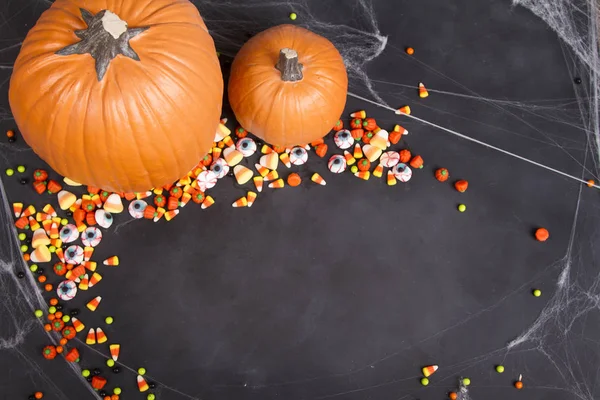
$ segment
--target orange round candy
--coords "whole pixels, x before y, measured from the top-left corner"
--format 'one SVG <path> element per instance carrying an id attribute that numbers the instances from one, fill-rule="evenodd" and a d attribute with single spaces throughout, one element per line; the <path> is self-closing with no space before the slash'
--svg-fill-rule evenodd
<path id="1" fill-rule="evenodd" d="M 52 330 L 52 326 L 49 324 L 45 324 L 44 326 L 44 330 L 48 332 L 50 332 Z"/>
<path id="2" fill-rule="evenodd" d="M 29 261 L 30 259 L 30 255 L 26 253 L 26 254 L 23 255 L 23 259 L 26 261 Z"/>
<path id="3" fill-rule="evenodd" d="M 61 354 L 64 350 L 65 349 L 61 346 L 57 346 L 56 348 L 56 352 L 59 354 Z"/>
<path id="4" fill-rule="evenodd" d="M 407 49 L 406 47 L 406 53 L 409 55 L 413 55 L 415 51 L 414 50 L 412 47 L 408 47 Z"/>
<path id="5" fill-rule="evenodd" d="M 587 180 L 587 186 L 589 187 L 593 187 L 595 185 L 595 181 L 591 179 L 589 180 Z"/>
<path id="6" fill-rule="evenodd" d="M 35 399 L 42 399 L 43 397 L 43 393 L 41 392 L 36 392 L 34 395 Z"/>
<path id="7" fill-rule="evenodd" d="M 53 298 L 49 300 L 49 304 L 52 306 L 56 306 L 58 303 L 58 299 L 54 298 Z"/>
<path id="8" fill-rule="evenodd" d="M 452 400 L 456 400 L 457 398 L 457 393 L 453 392 L 450 392 L 449 395 L 449 399 Z"/>
<path id="9" fill-rule="evenodd" d="M 65 346 L 68 342 L 68 339 L 67 339 L 63 337 L 63 338 L 60 339 L 59 343 L 61 346 Z"/>
<path id="10" fill-rule="evenodd" d="M 300 185 L 302 180 L 301 181 L 301 177 L 296 173 L 291 173 L 287 178 L 287 182 L 290 186 L 295 187 Z"/>
<path id="11" fill-rule="evenodd" d="M 49 292 L 52 291 L 53 287 L 52 284 L 46 284 L 44 287 L 45 291 Z"/>
<path id="12" fill-rule="evenodd" d="M 41 274 L 38 278 L 38 280 L 41 284 L 42 283 L 46 282 L 46 278 L 47 280 L 46 276 L 42 275 Z"/>
<path id="13" fill-rule="evenodd" d="M 519 390 L 523 388 L 523 382 L 521 381 L 516 381 L 514 385 L 516 389 L 520 389 Z"/>
<path id="14" fill-rule="evenodd" d="M 6 136 L 9 138 L 13 138 L 15 136 L 14 131 L 10 130 L 9 129 L 6 133 Z"/>
<path id="15" fill-rule="evenodd" d="M 538 228 L 535 233 L 535 237 L 538 241 L 542 242 L 546 241 L 549 237 L 549 232 L 547 229 L 543 228 Z"/>

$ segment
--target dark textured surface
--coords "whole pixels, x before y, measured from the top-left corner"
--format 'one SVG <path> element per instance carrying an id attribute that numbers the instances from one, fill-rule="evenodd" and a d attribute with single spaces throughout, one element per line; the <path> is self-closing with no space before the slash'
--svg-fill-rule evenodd
<path id="1" fill-rule="evenodd" d="M 427 167 L 414 173 L 410 183 L 387 188 L 383 179 L 363 182 L 350 175 L 333 176 L 313 153 L 310 165 L 298 169 L 307 182 L 297 189 L 265 190 L 251 209 L 231 209 L 230 203 L 246 193 L 228 178 L 210 192 L 218 203 L 206 212 L 190 203 L 172 223 L 133 222 L 119 227 L 118 233 L 107 233 L 94 258 L 98 261 L 117 253 L 122 266 L 103 270 L 104 280 L 94 289 L 78 297 L 80 305 L 97 294 L 104 296 L 98 312 L 81 317 L 88 327 L 97 326 L 110 313 L 116 322 L 105 330 L 110 340 L 123 346 L 121 361 L 134 369 L 144 365 L 151 377 L 177 390 L 202 399 L 443 399 L 461 375 L 472 378 L 472 399 L 574 400 L 567 370 L 564 380 L 539 351 L 530 351 L 532 344 L 507 352 L 505 345 L 532 324 L 551 296 L 559 270 L 551 265 L 565 256 L 579 188 L 575 182 L 425 126 L 401 119 L 350 97 L 347 112 L 365 108 L 386 128 L 400 121 L 410 132 L 403 144 L 423 156 Z M 504 1 L 386 1 L 373 2 L 382 34 L 390 35 L 387 50 L 367 67 L 369 76 L 376 80 L 413 85 L 421 81 L 436 89 L 469 94 L 459 83 L 485 97 L 525 101 L 575 97 L 562 49 L 553 33 L 531 14 Z M 380 93 L 393 107 L 409 103 L 417 116 L 489 142 L 575 175 L 582 172 L 576 160 L 584 160 L 585 134 L 575 128 L 533 115 L 528 108 L 513 108 L 434 93 L 424 101 L 417 99 L 414 90 L 375 82 Z M 33 387 L 46 388 L 48 400 L 92 398 L 60 361 L 48 362 L 38 356 L 44 335 L 34 330 L 18 350 L 0 352 L 0 399 L 25 399 Z M 23 37 L 43 8 L 43 3 L 32 2 L 28 8 L 16 3 L 2 4 L 2 37 Z M 441 165 L 449 169 L 452 177 L 468 179 L 471 186 L 465 195 L 433 180 L 433 170 Z M 135 389 L 135 374 L 126 371 L 108 380 L 124 389 L 123 399 L 144 398 Z M 30 152 L 14 152 L 3 147 L 3 166 L 26 162 L 32 168 L 43 164 Z M 36 198 L 15 179 L 4 179 L 11 201 L 32 201 Z M 586 369 L 596 370 L 595 351 L 573 347 L 571 354 Z M 433 363 L 441 365 L 428 388 L 419 386 L 420 367 Z M 27 363 L 34 360 L 65 395 L 57 395 Z M 552 239 L 542 245 L 531 237 L 537 226 L 549 227 Z M 351 14 L 352 8 L 339 1 L 328 9 L 336 18 Z M 329 184 L 322 188 L 307 181 L 312 171 L 320 171 Z M 101 366 L 102 360 L 84 348 L 84 367 Z M 186 397 L 159 385 L 159 398 L 178 400 Z M 518 392 L 511 385 L 521 372 L 526 377 L 526 390 Z M 7 64 L 16 57 L 17 48 L 0 53 Z M 401 52 L 407 44 L 417 49 L 414 59 Z M 497 362 L 507 367 L 503 376 L 493 372 Z M 545 293 L 539 300 L 530 295 L 534 286 Z M 6 82 L 2 86 L 2 107 L 7 109 Z M 458 203 L 468 204 L 466 214 L 455 211 Z M 578 115 L 575 105 L 566 114 L 575 121 Z M 10 70 L 1 70 L 0 83 L 9 77 Z M 599 332 L 591 319 L 586 329 Z M 13 123 L 7 119 L 1 128 L 11 128 Z M 589 191 L 585 198 L 594 199 L 597 193 Z"/>

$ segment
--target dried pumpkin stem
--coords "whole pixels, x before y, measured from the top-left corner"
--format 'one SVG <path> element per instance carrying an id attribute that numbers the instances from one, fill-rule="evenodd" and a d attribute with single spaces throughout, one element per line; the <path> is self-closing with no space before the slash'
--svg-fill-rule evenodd
<path id="1" fill-rule="evenodd" d="M 55 53 L 58 55 L 89 54 L 95 59 L 95 67 L 98 81 L 101 81 L 106 73 L 110 63 L 119 54 L 140 62 L 140 58 L 130 45 L 129 40 L 149 28 L 143 27 L 129 29 L 126 22 L 122 20 L 115 14 L 108 10 L 103 10 L 95 15 L 84 9 L 80 9 L 82 18 L 87 25 L 86 29 L 74 31 L 75 34 L 81 41 L 71 45 L 67 46 Z"/>
<path id="2" fill-rule="evenodd" d="M 280 49 L 279 57 L 278 61 L 275 67 L 281 72 L 281 80 L 286 81 L 293 82 L 302 80 L 303 78 L 302 70 L 303 66 L 298 60 L 298 55 L 296 51 L 292 49 L 286 48 Z"/>

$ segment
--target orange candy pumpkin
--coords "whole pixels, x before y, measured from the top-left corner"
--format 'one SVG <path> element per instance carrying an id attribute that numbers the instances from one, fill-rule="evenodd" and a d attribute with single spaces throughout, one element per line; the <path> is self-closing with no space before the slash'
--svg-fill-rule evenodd
<path id="1" fill-rule="evenodd" d="M 446 181 L 449 177 L 449 173 L 447 169 L 445 168 L 440 168 L 435 171 L 435 177 L 438 181 L 442 182 Z"/>
<path id="2" fill-rule="evenodd" d="M 196 7 L 187 0 L 102 0 L 88 1 L 56 0 L 28 33 L 15 64 L 10 84 L 9 99 L 14 117 L 22 135 L 35 152 L 59 173 L 78 182 L 117 192 L 142 191 L 174 181 L 185 175 L 210 149 L 220 118 L 222 101 L 223 81 L 214 43 Z"/>
<path id="3" fill-rule="evenodd" d="M 232 65 L 228 89 L 229 101 L 237 119 L 244 128 L 272 145 L 289 146 L 312 142 L 326 135 L 336 123 L 342 114 L 346 101 L 348 82 L 347 74 L 342 57 L 330 41 L 301 27 L 290 25 L 280 25 L 262 32 L 250 39 L 238 53 Z"/>

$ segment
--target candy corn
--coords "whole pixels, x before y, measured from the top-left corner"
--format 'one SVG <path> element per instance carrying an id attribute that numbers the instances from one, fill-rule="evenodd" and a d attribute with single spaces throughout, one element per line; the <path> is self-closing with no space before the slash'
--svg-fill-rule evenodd
<path id="1" fill-rule="evenodd" d="M 48 204 L 46 204 L 43 208 L 43 212 L 51 216 L 52 217 L 56 217 L 57 215 L 56 211 L 55 210 L 52 205 Z"/>
<path id="2" fill-rule="evenodd" d="M 261 177 L 265 177 L 269 172 L 269 169 L 257 163 L 256 165 L 255 163 L 255 167 L 261 176 Z"/>
<path id="3" fill-rule="evenodd" d="M 166 211 L 163 207 L 157 207 L 156 210 L 155 215 L 153 219 L 154 222 L 156 222 L 160 220 L 162 218 Z"/>
<path id="4" fill-rule="evenodd" d="M 180 211 L 179 209 L 173 209 L 175 210 L 170 210 L 165 213 L 164 216 L 166 220 L 166 221 L 170 221 L 178 215 Z"/>
<path id="5" fill-rule="evenodd" d="M 230 147 L 226 148 L 223 152 L 223 156 L 228 165 L 232 167 L 235 166 L 241 162 L 243 158 L 243 154 L 239 151 L 233 145 Z"/>
<path id="6" fill-rule="evenodd" d="M 279 175 L 277 171 L 276 170 L 272 170 L 274 171 L 271 171 L 263 178 L 266 182 L 275 180 L 279 178 Z"/>
<path id="7" fill-rule="evenodd" d="M 280 160 L 287 168 L 291 168 L 291 164 L 289 156 L 287 152 L 284 152 L 279 155 Z"/>
<path id="8" fill-rule="evenodd" d="M 242 165 L 236 165 L 233 170 L 234 171 L 234 175 L 238 184 L 242 185 L 248 182 L 253 176 L 253 171 L 248 168 Z"/>
<path id="9" fill-rule="evenodd" d="M 80 332 L 85 329 L 85 325 L 79 320 L 75 317 L 71 317 L 71 322 L 76 331 L 76 332 Z"/>
<path id="10" fill-rule="evenodd" d="M 266 144 L 264 144 L 261 148 L 261 153 L 264 154 L 269 154 L 274 152 L 274 151 L 271 147 Z"/>
<path id="11" fill-rule="evenodd" d="M 403 106 L 396 111 L 396 114 L 404 114 L 409 115 L 411 114 L 411 110 L 409 106 L 407 105 L 405 106 Z"/>
<path id="12" fill-rule="evenodd" d="M 210 196 L 206 196 L 201 206 L 202 209 L 206 209 L 213 205 L 215 203 L 214 199 Z"/>
<path id="13" fill-rule="evenodd" d="M 232 207 L 237 208 L 245 207 L 248 206 L 248 202 L 246 197 L 241 197 L 232 204 Z"/>
<path id="14" fill-rule="evenodd" d="M 311 181 L 312 181 L 320 185 L 326 186 L 326 181 L 317 173 L 315 172 L 311 177 Z"/>
<path id="15" fill-rule="evenodd" d="M 359 143 L 357 143 L 354 148 L 353 156 L 355 159 L 359 159 L 363 157 L 363 155 L 361 147 Z"/>
<path id="16" fill-rule="evenodd" d="M 92 345 L 96 344 L 96 334 L 94 329 L 92 328 L 89 329 L 86 339 L 86 344 L 88 345 Z"/>
<path id="17" fill-rule="evenodd" d="M 344 157 L 348 166 L 353 165 L 356 161 L 352 154 L 347 151 L 344 151 Z"/>
<path id="18" fill-rule="evenodd" d="M 88 287 L 90 288 L 92 287 L 102 280 L 102 276 L 99 273 L 95 272 L 90 279 Z"/>
<path id="19" fill-rule="evenodd" d="M 21 216 L 28 217 L 29 217 L 35 214 L 36 212 L 36 210 L 34 206 L 33 205 L 29 205 L 22 213 Z"/>
<path id="20" fill-rule="evenodd" d="M 364 156 L 371 162 L 377 161 L 376 160 L 380 157 L 382 153 L 382 149 L 370 144 L 366 144 L 363 148 Z"/>
<path id="21" fill-rule="evenodd" d="M 217 147 L 213 147 L 211 154 L 212 154 L 212 158 L 213 160 L 217 160 L 221 155 L 222 150 L 221 149 Z"/>
<path id="22" fill-rule="evenodd" d="M 365 171 L 359 171 L 354 174 L 357 177 L 364 180 L 369 180 L 370 176 L 370 172 L 367 170 Z"/>
<path id="23" fill-rule="evenodd" d="M 258 192 L 262 192 L 263 186 L 264 179 L 260 176 L 255 176 L 253 179 L 255 186 Z"/>
<path id="24" fill-rule="evenodd" d="M 23 210 L 23 203 L 13 203 L 13 211 L 16 219 L 20 217 Z"/>
<path id="25" fill-rule="evenodd" d="M 112 256 L 103 261 L 103 264 L 109 266 L 118 266 L 119 264 L 119 260 L 118 256 Z"/>
<path id="26" fill-rule="evenodd" d="M 96 310 L 100 303 L 102 299 L 102 297 L 100 296 L 98 296 L 96 297 L 86 304 L 86 306 L 89 310 L 93 312 L 96 311 Z"/>
<path id="27" fill-rule="evenodd" d="M 149 386 L 145 379 L 140 375 L 138 375 L 137 378 L 137 382 L 139 391 L 142 392 L 149 390 Z"/>
<path id="28" fill-rule="evenodd" d="M 421 98 L 425 98 L 429 96 L 429 94 L 423 83 L 419 83 L 419 97 Z"/>
<path id="29" fill-rule="evenodd" d="M 118 194 L 114 193 L 110 195 L 109 195 L 105 202 L 103 207 L 105 211 L 114 214 L 123 212 L 124 208 L 121 198 Z"/>
<path id="30" fill-rule="evenodd" d="M 31 246 L 35 249 L 43 245 L 48 246 L 52 243 L 46 234 L 46 233 L 44 229 L 39 229 L 35 231 L 34 232 L 31 241 Z"/>
<path id="31" fill-rule="evenodd" d="M 106 342 L 108 340 L 107 337 L 101 328 L 97 327 L 99 328 L 96 328 L 96 339 L 98 344 L 102 344 Z"/>
<path id="32" fill-rule="evenodd" d="M 279 162 L 279 158 L 277 153 L 273 152 L 272 153 L 266 154 L 261 157 L 259 161 L 260 165 L 261 165 L 270 170 L 276 170 Z"/>
<path id="33" fill-rule="evenodd" d="M 422 368 L 423 375 L 426 377 L 428 377 L 434 374 L 438 369 L 438 365 L 429 365 L 431 366 L 426 366 Z"/>
<path id="34" fill-rule="evenodd" d="M 35 249 L 30 255 L 30 260 L 35 263 L 40 263 L 49 262 L 51 259 L 51 254 L 47 246 L 43 245 L 41 245 Z"/>
<path id="35" fill-rule="evenodd" d="M 359 111 L 355 112 L 354 112 L 350 114 L 351 119 L 352 118 L 356 118 L 365 119 L 367 114 L 366 115 L 366 111 L 362 110 Z"/>
<path id="36" fill-rule="evenodd" d="M 268 184 L 269 188 L 278 189 L 282 188 L 286 185 L 285 184 L 284 180 L 280 178 L 272 182 L 269 185 Z"/>
<path id="37" fill-rule="evenodd" d="M 373 176 L 380 178 L 383 174 L 383 166 L 380 164 L 378 164 L 374 170 L 373 172 Z"/>
<path id="38" fill-rule="evenodd" d="M 391 170 L 388 170 L 387 177 L 387 184 L 390 186 L 396 185 L 397 181 L 395 177 L 395 176 Z"/>
<path id="39" fill-rule="evenodd" d="M 89 246 L 85 246 L 87 247 L 84 247 L 84 259 L 85 261 L 89 261 L 91 258 L 93 254 L 94 250 L 94 248 Z"/>
<path id="40" fill-rule="evenodd" d="M 247 197 L 247 206 L 250 207 L 252 206 L 254 202 L 257 197 L 257 193 L 250 191 L 249 190 L 246 199 Z"/>
<path id="41" fill-rule="evenodd" d="M 111 358 L 115 361 L 117 361 L 120 353 L 120 345 L 118 344 L 111 344 L 110 346 L 109 344 L 110 355 L 111 353 Z"/>

